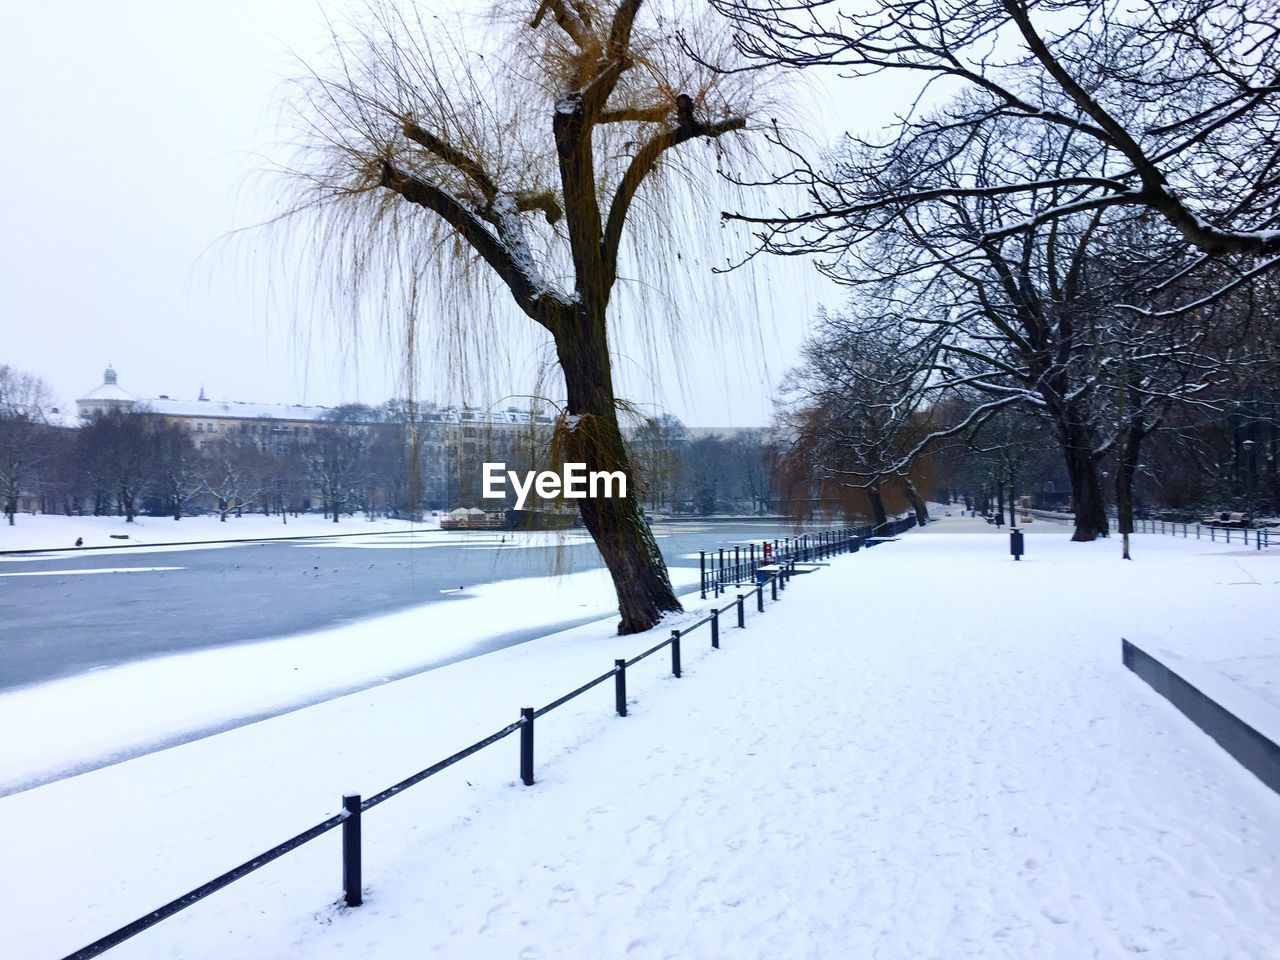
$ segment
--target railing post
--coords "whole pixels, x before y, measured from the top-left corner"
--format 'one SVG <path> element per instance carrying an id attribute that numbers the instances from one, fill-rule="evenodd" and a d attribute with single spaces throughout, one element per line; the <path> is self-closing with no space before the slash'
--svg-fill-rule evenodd
<path id="1" fill-rule="evenodd" d="M 357 794 L 342 796 L 342 808 L 348 814 L 342 825 L 343 876 L 344 901 L 347 907 L 354 907 L 362 905 L 361 825 L 361 796 Z"/>
<path id="2" fill-rule="evenodd" d="M 757 586 L 756 592 L 757 598 L 757 612 L 764 613 L 764 587 L 762 583 Z"/>
<path id="3" fill-rule="evenodd" d="M 770 578 L 772 598 L 771 599 L 776 602 L 778 599 L 778 577 L 775 572 Z"/>
<path id="4" fill-rule="evenodd" d="M 733 549 L 734 551 L 734 580 L 736 586 L 741 582 L 741 564 L 740 547 L 736 544 Z"/>
<path id="5" fill-rule="evenodd" d="M 719 616 L 719 610 L 713 609 L 711 616 L 710 626 L 711 634 L 711 644 L 714 649 L 719 649 L 720 645 Z"/>
<path id="6" fill-rule="evenodd" d="M 615 706 L 618 716 L 627 717 L 626 666 L 626 659 L 615 659 Z"/>
<path id="7" fill-rule="evenodd" d="M 524 723 L 521 729 L 520 750 L 520 773 L 522 782 L 527 786 L 534 785 L 534 707 L 523 707 L 520 712 Z"/>
<path id="8" fill-rule="evenodd" d="M 745 629 L 745 624 L 744 599 L 744 595 L 740 593 L 737 596 L 737 625 L 739 629 Z"/>
<path id="9" fill-rule="evenodd" d="M 680 678 L 682 675 L 680 648 L 680 642 L 681 636 L 679 630 L 673 630 L 671 639 L 672 657 L 672 672 L 675 678 Z"/>
<path id="10" fill-rule="evenodd" d="M 706 561 L 706 555 L 705 551 L 700 551 L 700 589 L 701 599 L 705 600 L 707 597 L 707 584 Z"/>

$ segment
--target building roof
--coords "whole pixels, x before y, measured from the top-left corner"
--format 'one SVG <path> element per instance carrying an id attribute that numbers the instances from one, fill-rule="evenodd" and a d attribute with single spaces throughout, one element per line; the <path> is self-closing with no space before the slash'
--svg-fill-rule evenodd
<path id="1" fill-rule="evenodd" d="M 261 419 L 307 421 L 321 421 L 333 411 L 329 407 L 317 406 L 244 402 L 243 401 L 185 400 L 165 397 L 139 400 L 138 404 L 151 412 L 169 416 L 247 419 Z"/>
<path id="2" fill-rule="evenodd" d="M 431 407 L 424 408 L 420 415 L 423 421 L 457 424 L 473 423 L 482 424 L 529 424 L 531 420 L 530 410 L 511 407 L 501 410 L 490 410 L 472 407 Z M 544 414 L 535 414 L 533 421 L 539 424 L 549 424 L 553 422 L 552 418 Z"/>
<path id="3" fill-rule="evenodd" d="M 77 400 L 77 404 L 98 401 L 123 402 L 127 403 L 136 401 L 136 397 L 118 385 L 116 372 L 109 364 L 104 372 L 103 383 L 96 388 Z"/>
<path id="4" fill-rule="evenodd" d="M 76 401 L 82 408 L 96 403 L 117 404 L 167 416 L 190 418 L 296 421 L 309 422 L 324 421 L 332 415 L 335 408 L 325 406 L 207 399 L 202 386 L 198 400 L 177 399 L 166 395 L 154 398 L 140 398 L 119 387 L 117 372 L 108 365 L 101 385 Z M 497 411 L 473 407 L 437 407 L 429 404 L 419 413 L 422 421 L 453 424 L 493 424 L 526 425 L 531 422 L 531 411 L 512 407 Z M 535 414 L 532 421 L 542 425 L 553 423 L 552 418 L 544 414 Z"/>

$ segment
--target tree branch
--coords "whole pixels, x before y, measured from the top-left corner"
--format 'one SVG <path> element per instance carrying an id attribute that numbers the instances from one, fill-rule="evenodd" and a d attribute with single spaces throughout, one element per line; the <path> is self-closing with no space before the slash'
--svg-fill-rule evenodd
<path id="1" fill-rule="evenodd" d="M 622 231 L 633 199 L 643 181 L 652 171 L 664 152 L 690 140 L 701 137 L 712 139 L 746 127 L 746 118 L 738 117 L 709 124 L 692 121 L 691 108 L 688 114 L 689 122 L 682 115 L 679 126 L 654 135 L 644 144 L 632 159 L 616 190 L 611 204 L 602 242 L 605 267 L 610 284 L 616 278 L 617 262 Z"/>
<path id="2" fill-rule="evenodd" d="M 473 181 L 483 194 L 488 204 L 492 204 L 497 195 L 497 189 L 492 179 L 476 160 L 417 124 L 410 118 L 404 118 L 402 122 L 402 131 L 407 138 L 420 145 L 447 164 L 453 167 Z"/>
<path id="3" fill-rule="evenodd" d="M 475 214 L 456 198 L 438 187 L 398 170 L 388 161 L 383 162 L 379 185 L 400 195 L 403 199 L 439 215 L 492 267 L 508 288 L 521 310 L 554 334 L 558 333 L 564 304 L 553 292 L 536 286 L 530 270 L 518 263 L 508 246 Z"/>

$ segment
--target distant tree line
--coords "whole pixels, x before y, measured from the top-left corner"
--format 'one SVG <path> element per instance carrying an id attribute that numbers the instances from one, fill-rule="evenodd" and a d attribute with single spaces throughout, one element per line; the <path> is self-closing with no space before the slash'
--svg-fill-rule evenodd
<path id="1" fill-rule="evenodd" d="M 665 415 L 649 420 L 627 434 L 638 469 L 641 493 L 646 510 L 652 515 L 710 515 L 717 514 L 762 515 L 779 511 L 776 483 L 778 464 L 776 443 L 769 429 L 737 429 L 694 436 L 677 417 Z"/>
<path id="2" fill-rule="evenodd" d="M 307 438 L 263 441 L 258 431 L 231 432 L 197 446 L 186 426 L 141 409 L 100 413 L 74 427 L 57 425 L 46 415 L 49 390 L 36 378 L 0 366 L 0 495 L 10 525 L 19 510 L 70 515 L 169 516 L 176 520 L 188 515 L 214 513 L 223 520 L 250 512 L 282 516 L 318 509 L 336 522 L 342 514 L 409 518 L 421 512 L 422 501 L 415 491 L 412 436 L 400 405 L 348 405 L 334 408 L 312 427 Z"/>
<path id="3" fill-rule="evenodd" d="M 274 421 L 246 422 L 240 429 L 197 440 L 183 423 L 141 408 L 106 412 L 68 428 L 51 415 L 51 392 L 38 377 L 0 366 L 0 500 L 10 524 L 20 510 L 68 515 L 181 517 L 213 513 L 223 520 L 250 512 L 281 517 L 316 510 L 337 522 L 341 516 L 416 518 L 430 510 L 477 506 L 496 510 L 511 505 L 481 499 L 481 471 L 484 461 L 498 460 L 519 471 L 552 467 L 551 431 L 517 426 L 499 430 L 461 423 L 446 429 L 415 416 L 407 403 L 392 400 L 378 406 L 350 404 L 333 408 L 311 426 L 306 436 L 271 430 Z M 664 416 L 627 431 L 635 484 L 647 508 L 655 514 L 765 514 L 773 509 L 774 446 L 765 430 L 742 430 L 692 437 L 678 418 Z"/>

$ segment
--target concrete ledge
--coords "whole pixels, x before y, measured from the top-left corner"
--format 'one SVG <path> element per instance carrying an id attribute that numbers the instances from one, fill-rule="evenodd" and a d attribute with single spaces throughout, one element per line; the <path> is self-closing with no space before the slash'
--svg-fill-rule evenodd
<path id="1" fill-rule="evenodd" d="M 1274 791 L 1280 794 L 1280 710 L 1207 667 L 1160 650 L 1160 658 L 1122 638 L 1123 664 L 1163 696 L 1242 765 Z"/>

